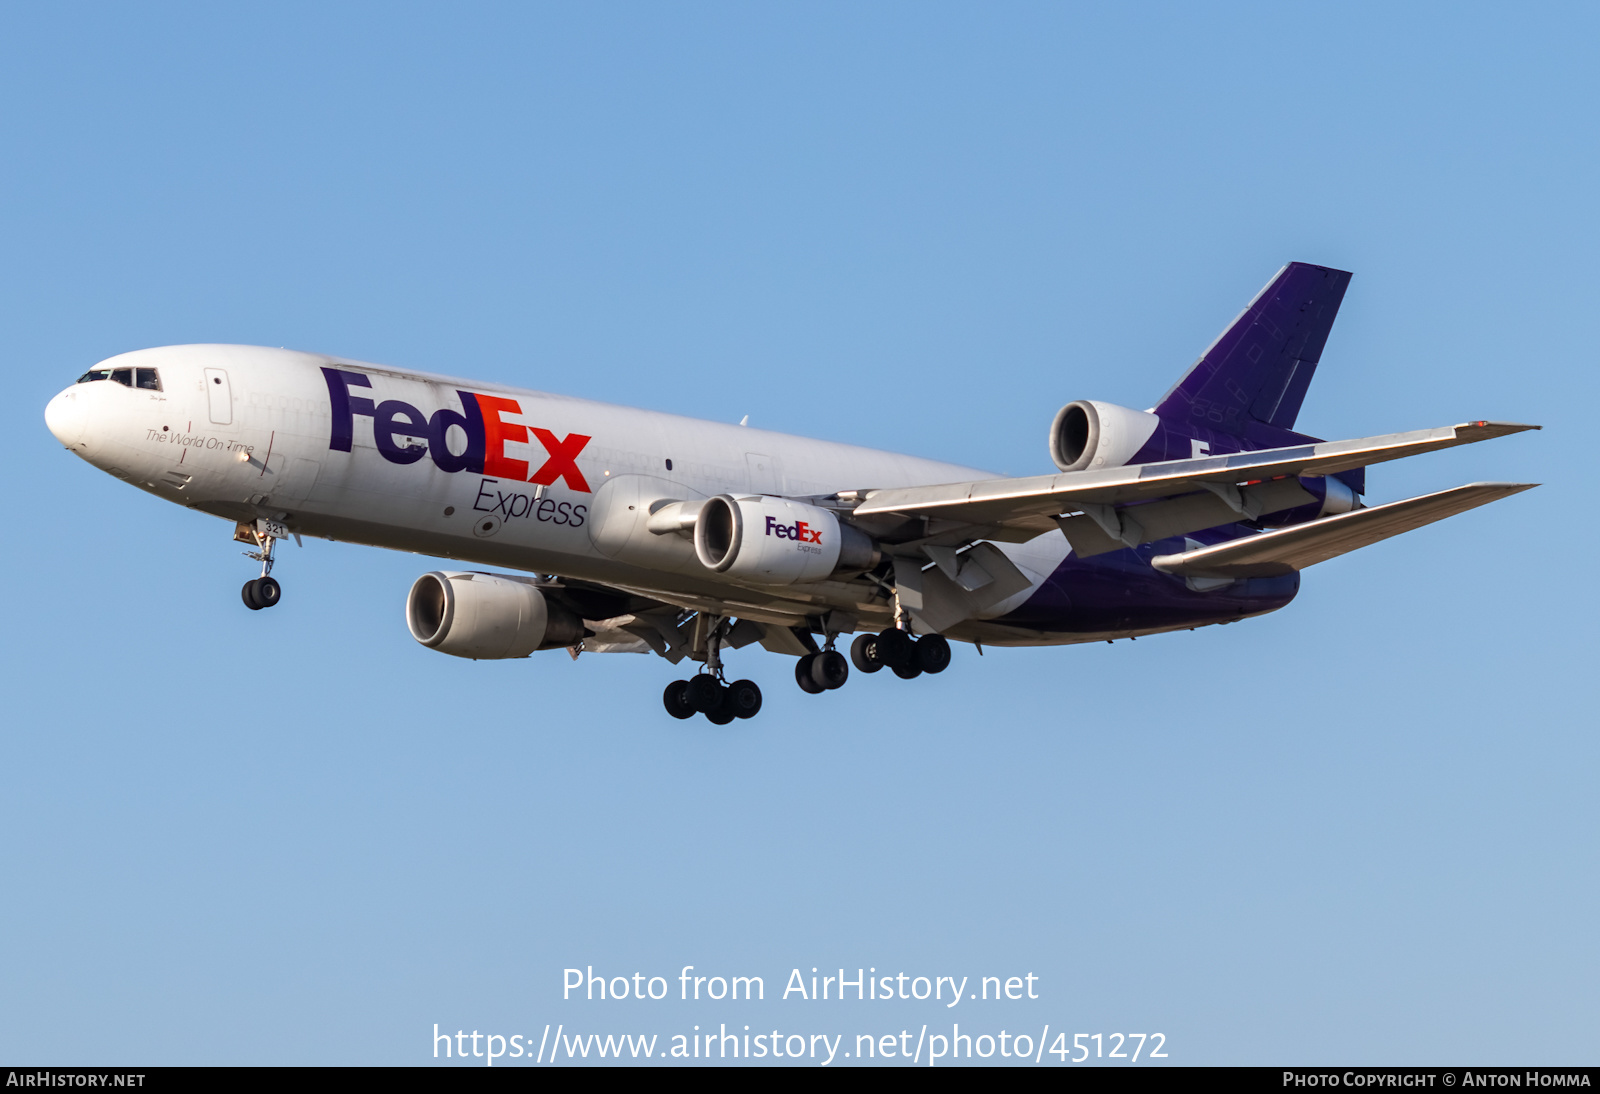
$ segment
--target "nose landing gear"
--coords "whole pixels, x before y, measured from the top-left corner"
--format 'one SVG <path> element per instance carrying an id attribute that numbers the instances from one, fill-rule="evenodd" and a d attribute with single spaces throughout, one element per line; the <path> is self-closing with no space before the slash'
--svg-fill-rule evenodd
<path id="1" fill-rule="evenodd" d="M 241 523 L 235 528 L 235 541 L 258 544 L 260 550 L 243 552 L 247 557 L 262 563 L 261 577 L 246 581 L 241 590 L 241 596 L 246 608 L 258 610 L 276 605 L 281 598 L 281 584 L 270 575 L 274 560 L 274 548 L 276 540 L 289 534 L 287 528 L 275 521 L 258 521 L 253 524 Z"/>
<path id="2" fill-rule="evenodd" d="M 281 597 L 281 585 L 274 579 L 266 575 L 246 582 L 240 590 L 244 604 L 252 610 L 258 610 L 275 605 Z"/>

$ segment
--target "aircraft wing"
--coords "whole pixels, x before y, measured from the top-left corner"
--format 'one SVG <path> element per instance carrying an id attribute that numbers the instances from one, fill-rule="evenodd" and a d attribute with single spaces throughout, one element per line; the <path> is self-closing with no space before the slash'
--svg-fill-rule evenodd
<path id="1" fill-rule="evenodd" d="M 1474 483 L 1445 491 L 1370 508 L 1365 508 L 1213 546 L 1152 558 L 1153 568 L 1181 576 L 1238 578 L 1276 576 L 1295 571 L 1538 485 L 1522 483 Z"/>
<path id="2" fill-rule="evenodd" d="M 927 541 L 962 537 L 1025 540 L 1059 525 L 1083 556 L 1286 509 L 1313 500 L 1294 480 L 1301 475 L 1326 475 L 1541 427 L 1526 424 L 1480 421 L 1453 426 L 1372 437 L 1054 475 L 859 491 L 849 519 L 873 530 L 881 539 Z M 1074 511 L 1083 517 L 1061 517 Z"/>

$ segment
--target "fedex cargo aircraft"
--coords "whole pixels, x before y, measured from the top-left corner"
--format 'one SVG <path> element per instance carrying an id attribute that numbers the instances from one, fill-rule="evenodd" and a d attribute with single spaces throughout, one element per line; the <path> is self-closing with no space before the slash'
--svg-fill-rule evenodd
<path id="1" fill-rule="evenodd" d="M 471 659 L 522 658 L 541 650 L 651 653 L 700 668 L 664 691 L 667 712 L 724 724 L 756 714 L 763 699 L 754 681 L 726 681 L 725 654 L 754 644 L 794 659 L 796 683 L 809 694 L 843 686 L 853 667 L 909 679 L 947 669 L 953 641 L 996 647 L 1105 641 L 1240 620 L 1288 605 L 1307 566 L 1536 485 L 1482 482 L 1372 507 L 1363 504 L 1367 466 L 1538 427 L 1486 421 L 1331 443 L 1293 429 L 1351 274 L 1298 262 L 1282 269 L 1154 407 L 1141 411 L 1093 400 L 1071 401 L 1056 414 L 1047 439 L 1054 473 L 1012 479 L 922 458 L 302 352 L 233 345 L 187 345 L 128 352 L 100 363 L 48 403 L 45 422 L 62 444 L 93 465 L 158 497 L 223 518 L 261 571 L 242 588 L 243 604 L 256 611 L 280 602 L 273 548 L 284 538 L 323 537 L 459 560 L 472 569 L 426 572 L 410 587 L 404 617 L 415 640 L 438 652 Z M 836 646 L 850 634 L 849 660 Z"/>

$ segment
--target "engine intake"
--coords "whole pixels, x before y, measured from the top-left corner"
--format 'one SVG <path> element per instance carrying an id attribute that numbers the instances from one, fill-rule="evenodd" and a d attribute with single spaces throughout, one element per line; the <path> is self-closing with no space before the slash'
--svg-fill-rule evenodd
<path id="1" fill-rule="evenodd" d="M 822 580 L 836 573 L 858 573 L 873 568 L 881 557 L 868 535 L 839 521 L 833 511 L 780 497 L 718 495 L 703 503 L 694 525 L 694 546 L 700 562 L 710 570 L 741 580 L 770 585 L 784 585 Z"/>
<path id="2" fill-rule="evenodd" d="M 1161 424 L 1160 417 L 1105 402 L 1082 400 L 1067 404 L 1057 413 L 1051 427 L 1049 440 L 1051 458 L 1062 472 L 1118 467 L 1127 464 L 1152 437 Z"/>
<path id="3" fill-rule="evenodd" d="M 582 621 L 575 613 L 549 600 L 539 588 L 516 578 L 483 573 L 438 571 L 419 576 L 409 592 L 406 607 L 407 624 L 413 637 L 424 646 L 455 656 L 473 659 L 525 658 L 536 650 L 572 646 L 586 637 Z"/>

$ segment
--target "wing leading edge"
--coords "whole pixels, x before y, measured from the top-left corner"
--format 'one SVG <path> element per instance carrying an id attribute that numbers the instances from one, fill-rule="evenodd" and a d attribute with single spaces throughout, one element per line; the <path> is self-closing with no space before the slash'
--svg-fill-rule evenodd
<path id="1" fill-rule="evenodd" d="M 1478 421 L 1453 426 L 1372 437 L 1054 475 L 863 491 L 839 496 L 846 502 L 859 500 L 849 512 L 851 521 L 884 525 L 896 519 L 909 526 L 893 538 L 905 541 L 936 537 L 930 522 L 943 523 L 949 531 L 937 538 L 959 537 L 963 528 L 973 538 L 1026 539 L 1052 529 L 1062 514 L 1081 513 L 1102 529 L 1109 544 L 1129 545 L 1273 511 L 1303 502 L 1303 493 L 1278 488 L 1269 480 L 1324 475 L 1540 428 L 1520 423 Z"/>

